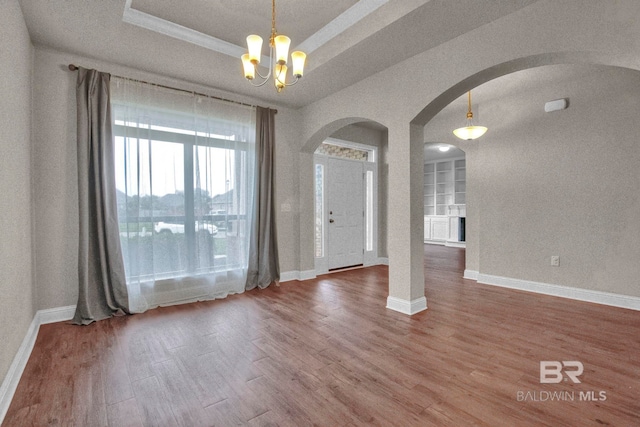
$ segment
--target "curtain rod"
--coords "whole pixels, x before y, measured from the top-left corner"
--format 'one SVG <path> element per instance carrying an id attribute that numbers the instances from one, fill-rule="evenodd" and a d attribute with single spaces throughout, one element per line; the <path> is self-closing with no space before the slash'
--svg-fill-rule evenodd
<path id="1" fill-rule="evenodd" d="M 110 74 L 115 77 L 124 79 L 129 80 L 134 82 L 147 84 L 163 88 L 192 94 L 232 103 L 244 106 L 257 107 L 256 105 L 250 104 L 219 97 L 187 90 L 164 85 L 160 84 L 153 83 L 141 80 L 124 77 L 116 75 Z M 78 70 L 79 67 L 73 64 L 68 65 L 69 70 L 74 71 Z M 277 114 L 278 110 L 275 110 L 275 114 Z"/>

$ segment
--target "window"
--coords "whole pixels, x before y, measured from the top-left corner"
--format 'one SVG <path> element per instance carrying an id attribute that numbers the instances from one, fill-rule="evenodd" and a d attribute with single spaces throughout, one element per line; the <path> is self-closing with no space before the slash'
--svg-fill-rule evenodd
<path id="1" fill-rule="evenodd" d="M 130 294 L 140 295 L 139 302 L 145 309 L 155 305 L 225 296 L 230 293 L 243 292 L 246 275 L 252 185 L 255 115 L 253 108 L 228 104 L 223 102 L 114 78 L 112 85 L 116 180 L 121 243 Z"/>
<path id="2" fill-rule="evenodd" d="M 315 167 L 315 256 L 320 258 L 324 256 L 324 210 L 324 165 L 320 164 L 316 164 Z"/>
<path id="3" fill-rule="evenodd" d="M 373 251 L 374 231 L 374 226 L 373 222 L 374 216 L 374 193 L 373 195 L 374 185 L 373 178 L 374 178 L 372 170 L 366 171 L 366 178 L 365 189 L 366 193 L 365 214 L 365 251 Z"/>

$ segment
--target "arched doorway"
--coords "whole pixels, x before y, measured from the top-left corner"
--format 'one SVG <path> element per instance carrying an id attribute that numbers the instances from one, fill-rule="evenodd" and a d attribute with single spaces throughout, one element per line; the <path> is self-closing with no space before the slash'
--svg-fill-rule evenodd
<path id="1" fill-rule="evenodd" d="M 575 51 L 569 52 L 526 55 L 494 65 L 487 61 L 488 69 L 469 65 L 470 74 L 460 73 L 460 64 L 450 65 L 458 71 L 449 76 L 435 79 L 433 84 L 420 85 L 412 93 L 401 88 L 413 84 L 400 78 L 392 87 L 405 95 L 401 102 L 393 102 L 393 108 L 380 108 L 391 97 L 389 90 L 361 91 L 362 97 L 352 103 L 353 93 L 338 94 L 311 109 L 314 115 L 304 138 L 307 144 L 317 137 L 326 126 L 335 126 L 336 118 L 349 113 L 383 117 L 389 129 L 389 187 L 399 190 L 390 194 L 388 215 L 389 237 L 389 295 L 397 301 L 396 308 L 403 313 L 413 314 L 427 307 L 424 297 L 424 276 L 422 272 L 422 258 L 414 255 L 419 252 L 423 242 L 422 169 L 422 151 L 425 138 L 424 127 L 434 116 L 451 102 L 468 91 L 493 79 L 521 70 L 537 68 L 545 65 L 569 63 L 582 64 L 623 64 L 619 59 L 600 52 L 595 54 Z M 302 236 L 304 224 L 301 220 L 301 237 L 300 242 L 301 264 L 312 265 L 312 257 L 303 260 L 303 251 L 312 254 L 313 240 L 311 235 L 307 238 Z M 477 271 L 478 265 L 469 265 L 469 260 L 479 259 L 477 247 L 467 239 L 467 254 L 476 254 L 467 258 L 467 269 Z M 432 58 L 426 57 L 416 63 L 433 65 Z M 308 177 L 303 178 L 311 188 L 311 167 Z M 497 56 L 503 58 L 514 57 L 508 52 Z M 328 105 L 337 106 L 324 112 L 322 107 Z M 476 149 L 466 149 L 467 155 Z M 415 107 L 427 104 L 422 110 Z M 420 155 L 420 162 L 413 162 Z M 479 230 L 479 223 L 472 226 Z M 448 80 L 451 86 L 443 85 Z M 380 78 L 386 77 L 382 72 Z M 628 63 L 632 69 L 634 64 Z"/>
<path id="2" fill-rule="evenodd" d="M 313 220 L 314 275 L 348 267 L 386 264 L 386 196 L 387 192 L 386 175 L 387 131 L 383 125 L 363 119 L 345 119 L 328 126 L 317 138 L 317 143 L 310 158 L 313 177 L 311 194 L 301 190 L 301 206 L 308 203 L 302 200 L 309 200 L 313 210 L 307 210 Z M 347 228 L 340 222 L 350 224 Z M 309 157 L 301 153 L 301 158 Z"/>
<path id="3" fill-rule="evenodd" d="M 630 212 L 640 206 L 635 198 L 628 198 L 639 179 L 627 172 L 639 166 L 637 147 L 630 142 L 634 137 L 632 112 L 640 102 L 633 89 L 640 80 L 640 73 L 634 70 L 591 64 L 555 64 L 510 73 L 474 87 L 474 113 L 480 112 L 481 122 L 490 129 L 479 141 L 461 142 L 467 153 L 468 183 L 467 225 L 467 262 L 465 276 L 479 282 L 610 304 L 611 300 L 593 291 L 616 293 L 615 305 L 635 308 L 638 291 L 627 285 L 639 271 L 630 257 L 639 254 L 631 236 L 640 236 L 640 230 Z M 425 133 L 434 138 L 445 137 L 463 120 L 465 106 L 459 103 L 443 109 L 426 124 Z M 545 102 L 563 98 L 568 106 L 565 110 L 545 112 Z"/>

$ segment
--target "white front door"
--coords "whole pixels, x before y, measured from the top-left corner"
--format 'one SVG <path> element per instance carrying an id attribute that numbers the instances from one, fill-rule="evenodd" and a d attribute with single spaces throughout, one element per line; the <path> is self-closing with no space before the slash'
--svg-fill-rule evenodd
<path id="1" fill-rule="evenodd" d="M 327 159 L 325 212 L 327 236 L 327 258 L 329 270 L 363 264 L 364 256 L 364 176 L 363 162 L 353 161 L 336 158 Z"/>

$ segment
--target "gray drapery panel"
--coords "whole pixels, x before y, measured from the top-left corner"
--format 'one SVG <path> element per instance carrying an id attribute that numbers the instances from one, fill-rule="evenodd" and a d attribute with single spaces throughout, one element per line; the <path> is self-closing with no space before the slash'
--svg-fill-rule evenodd
<path id="1" fill-rule="evenodd" d="M 266 288 L 274 281 L 278 282 L 280 278 L 276 231 L 274 186 L 275 126 L 275 110 L 261 107 L 256 108 L 256 162 L 254 196 L 254 206 L 252 219 L 246 290 L 254 289 L 255 287 Z"/>
<path id="2" fill-rule="evenodd" d="M 77 72 L 77 84 L 76 88 L 77 108 L 78 180 L 79 204 L 79 241 L 78 264 L 79 296 L 73 323 L 85 325 L 115 315 L 128 314 L 128 300 L 125 273 L 119 239 L 115 182 L 114 149 L 112 137 L 110 97 L 110 74 L 79 68 Z"/>

